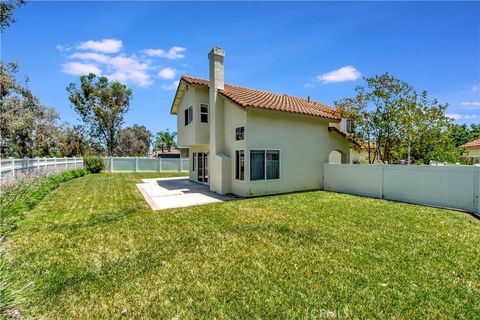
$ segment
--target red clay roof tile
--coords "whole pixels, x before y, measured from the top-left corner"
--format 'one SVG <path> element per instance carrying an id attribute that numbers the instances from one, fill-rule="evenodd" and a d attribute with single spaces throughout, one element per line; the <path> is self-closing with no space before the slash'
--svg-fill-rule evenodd
<path id="1" fill-rule="evenodd" d="M 480 139 L 478 139 L 467 143 L 462 146 L 466 148 L 480 147 Z"/>
<path id="2" fill-rule="evenodd" d="M 279 94 L 253 89 L 238 86 L 229 84 L 225 84 L 224 89 L 219 91 L 220 94 L 230 99 L 241 107 L 245 108 L 249 107 L 277 111 L 281 111 L 314 116 L 336 120 L 340 119 L 338 112 L 335 108 L 329 107 L 317 101 L 291 96 L 284 94 Z M 197 78 L 183 75 L 180 79 L 191 85 L 196 85 L 209 87 L 209 81 L 205 79 Z"/>

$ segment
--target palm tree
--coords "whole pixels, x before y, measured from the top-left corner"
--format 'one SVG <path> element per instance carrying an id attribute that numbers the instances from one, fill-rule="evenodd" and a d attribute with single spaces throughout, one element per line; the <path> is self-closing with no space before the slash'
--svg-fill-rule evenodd
<path id="1" fill-rule="evenodd" d="M 155 139 L 155 148 L 164 151 L 164 148 L 167 148 L 167 151 L 170 152 L 172 147 L 176 147 L 177 146 L 175 140 L 177 133 L 175 132 L 170 133 L 168 129 L 165 131 L 161 131 L 156 134 Z"/>

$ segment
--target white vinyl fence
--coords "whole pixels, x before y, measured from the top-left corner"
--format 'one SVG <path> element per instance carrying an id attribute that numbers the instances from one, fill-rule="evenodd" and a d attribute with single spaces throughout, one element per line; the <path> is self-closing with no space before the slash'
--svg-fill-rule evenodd
<path id="1" fill-rule="evenodd" d="M 5 158 L 0 160 L 0 182 L 12 181 L 23 175 L 33 171 L 62 171 L 70 169 L 81 168 L 83 167 L 83 158 L 18 158 L 20 159 L 12 158 Z"/>
<path id="2" fill-rule="evenodd" d="M 480 213 L 480 167 L 470 166 L 415 166 L 393 165 L 367 165 L 345 164 L 324 164 L 324 190 L 333 191 L 384 199 L 449 208 L 459 209 L 478 214 Z"/>
<path id="3" fill-rule="evenodd" d="M 189 158 L 153 158 L 131 157 L 108 157 L 104 159 L 106 171 L 113 172 L 150 172 L 154 171 L 158 172 L 173 171 L 185 172 L 189 170 Z"/>

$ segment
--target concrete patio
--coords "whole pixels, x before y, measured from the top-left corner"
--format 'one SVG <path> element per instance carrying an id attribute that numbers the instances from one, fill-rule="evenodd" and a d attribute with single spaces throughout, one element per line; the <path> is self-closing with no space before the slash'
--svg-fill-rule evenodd
<path id="1" fill-rule="evenodd" d="M 139 190 L 147 202 L 153 210 L 159 210 L 192 206 L 225 201 L 235 199 L 231 196 L 224 196 L 214 193 L 209 190 L 209 186 L 194 182 L 185 177 L 177 177 L 175 178 L 164 178 L 142 179 L 143 183 L 136 184 Z"/>

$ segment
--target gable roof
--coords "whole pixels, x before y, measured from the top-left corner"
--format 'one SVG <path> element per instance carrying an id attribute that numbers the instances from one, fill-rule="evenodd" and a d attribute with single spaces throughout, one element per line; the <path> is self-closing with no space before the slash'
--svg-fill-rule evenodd
<path id="1" fill-rule="evenodd" d="M 221 95 L 229 99 L 242 108 L 253 108 L 276 111 L 280 111 L 313 116 L 330 119 L 335 121 L 339 121 L 340 117 L 337 110 L 317 101 L 292 96 L 284 94 L 279 94 L 253 89 L 230 84 L 225 84 L 223 90 L 218 90 Z M 208 80 L 183 75 L 181 78 L 172 108 L 177 100 L 177 96 L 182 82 L 196 86 L 202 86 L 208 88 L 209 84 Z"/>
<path id="2" fill-rule="evenodd" d="M 480 147 L 480 139 L 476 139 L 478 140 L 474 140 L 463 145 L 462 147 L 469 148 Z"/>

